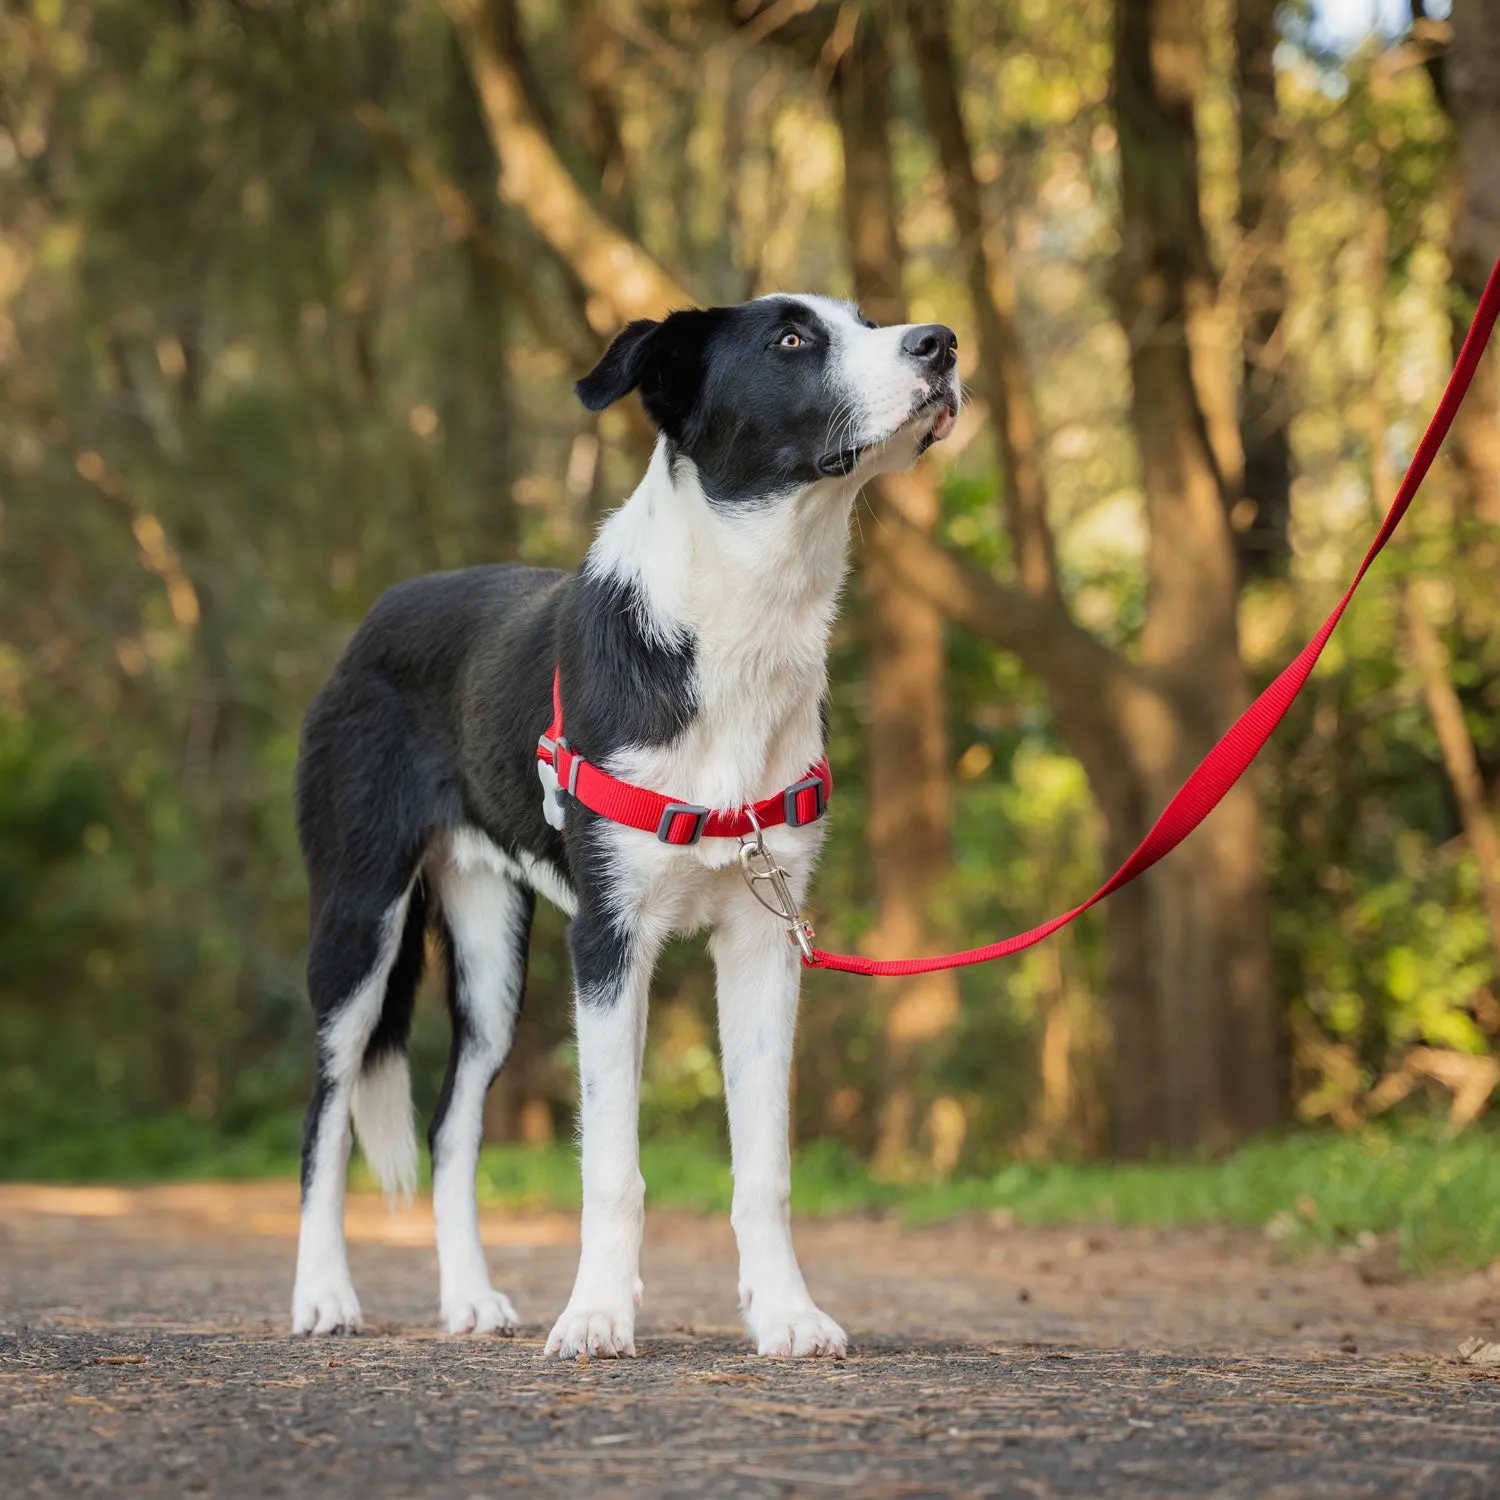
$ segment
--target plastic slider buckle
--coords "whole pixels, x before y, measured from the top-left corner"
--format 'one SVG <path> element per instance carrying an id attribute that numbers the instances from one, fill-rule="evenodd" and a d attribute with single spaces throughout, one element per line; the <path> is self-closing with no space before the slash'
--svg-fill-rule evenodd
<path id="1" fill-rule="evenodd" d="M 689 846 L 699 842 L 703 834 L 709 812 L 706 807 L 686 804 L 670 804 L 663 811 L 657 830 L 657 839 L 666 844 L 677 846 Z M 671 836 L 677 817 L 692 817 L 693 821 L 691 836 L 683 841 Z"/>
<path id="2" fill-rule="evenodd" d="M 784 821 L 788 826 L 795 827 L 805 826 L 820 819 L 826 811 L 827 797 L 821 776 L 813 775 L 785 789 L 783 796 Z M 803 818 L 798 815 L 798 797 L 800 793 L 810 790 L 815 793 L 815 810 L 810 817 Z"/>

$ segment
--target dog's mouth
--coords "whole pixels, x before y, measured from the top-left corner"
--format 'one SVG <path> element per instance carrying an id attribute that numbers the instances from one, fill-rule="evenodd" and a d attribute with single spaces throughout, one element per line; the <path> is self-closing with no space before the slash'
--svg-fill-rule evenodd
<path id="1" fill-rule="evenodd" d="M 958 400 L 955 392 L 946 388 L 930 396 L 918 410 L 917 416 L 925 419 L 928 413 L 933 413 L 930 426 L 919 442 L 919 453 L 924 452 L 935 443 L 943 441 L 951 435 L 956 425 L 958 410 Z"/>
<path id="2" fill-rule="evenodd" d="M 825 454 L 818 464 L 820 474 L 826 477 L 842 477 L 852 472 L 865 454 L 891 441 L 904 429 L 915 426 L 921 433 L 917 449 L 919 456 L 935 443 L 945 440 L 954 431 L 958 413 L 958 397 L 956 391 L 945 386 L 930 393 L 917 404 L 905 419 L 884 438 L 859 444 L 852 444 Z"/>

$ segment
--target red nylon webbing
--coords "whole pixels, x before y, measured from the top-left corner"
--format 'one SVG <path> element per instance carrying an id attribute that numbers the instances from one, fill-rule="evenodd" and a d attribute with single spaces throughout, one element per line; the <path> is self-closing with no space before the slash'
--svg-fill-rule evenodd
<path id="1" fill-rule="evenodd" d="M 1497 261 L 1480 298 L 1476 313 L 1445 391 L 1384 520 L 1349 587 L 1327 619 L 1291 664 L 1257 697 L 1188 778 L 1136 850 L 1097 892 L 1072 910 L 1026 932 L 991 944 L 949 955 L 883 961 L 816 950 L 806 965 L 878 977 L 906 976 L 973 965 L 1008 956 L 1035 945 L 1150 868 L 1197 828 L 1246 770 L 1298 695 L 1364 576 L 1401 521 L 1435 457 L 1466 394 L 1500 312 L 1500 265 Z"/>
<path id="2" fill-rule="evenodd" d="M 699 808 L 617 779 L 583 758 L 565 742 L 559 667 L 553 674 L 553 720 L 538 745 L 537 757 L 553 766 L 560 785 L 585 807 L 614 822 L 657 835 L 665 842 L 679 846 L 690 845 L 700 837 L 743 838 L 755 831 L 788 823 L 801 827 L 822 817 L 833 791 L 832 774 L 825 753 L 795 785 L 747 807 L 720 809 Z M 663 821 L 670 812 L 672 817 L 663 830 Z"/>

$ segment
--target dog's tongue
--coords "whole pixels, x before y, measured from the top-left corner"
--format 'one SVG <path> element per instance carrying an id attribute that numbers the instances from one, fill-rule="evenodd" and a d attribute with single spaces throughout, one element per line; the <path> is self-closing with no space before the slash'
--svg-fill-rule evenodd
<path id="1" fill-rule="evenodd" d="M 946 439 L 951 433 L 956 423 L 956 414 L 952 407 L 945 407 L 931 428 L 933 438 L 938 441 Z"/>

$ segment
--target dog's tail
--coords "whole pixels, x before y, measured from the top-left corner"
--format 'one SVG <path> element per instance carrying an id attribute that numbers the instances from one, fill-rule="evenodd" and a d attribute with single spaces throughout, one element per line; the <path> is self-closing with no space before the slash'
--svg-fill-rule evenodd
<path id="1" fill-rule="evenodd" d="M 412 890 L 397 958 L 392 966 L 379 1019 L 369 1041 L 353 1091 L 351 1108 L 354 1130 L 367 1163 L 381 1183 L 389 1203 L 414 1198 L 419 1174 L 419 1150 L 412 1102 L 407 1044 L 417 990 L 424 968 L 428 904 L 425 882 L 419 877 Z"/>

